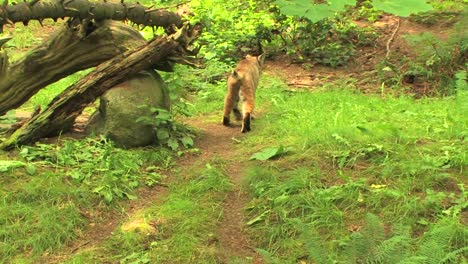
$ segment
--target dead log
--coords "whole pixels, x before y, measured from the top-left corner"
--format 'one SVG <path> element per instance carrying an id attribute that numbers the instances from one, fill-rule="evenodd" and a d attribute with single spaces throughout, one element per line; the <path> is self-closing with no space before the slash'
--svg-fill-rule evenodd
<path id="1" fill-rule="evenodd" d="M 32 20 L 38 20 L 41 24 L 43 20 L 49 18 L 55 21 L 60 18 L 71 17 L 80 19 L 86 19 L 98 21 L 110 19 L 122 21 L 127 20 L 131 21 L 136 24 L 153 27 L 163 27 L 170 31 L 173 25 L 179 28 L 183 23 L 181 18 L 178 14 L 162 9 L 153 9 L 137 3 L 125 3 L 120 1 L 72 0 L 33 0 L 29 2 L 21 2 L 14 4 L 8 4 L 8 0 L 5 0 L 4 4 L 0 6 L 0 33 L 2 33 L 3 25 L 8 24 L 12 24 L 18 22 L 22 22 L 26 25 Z"/>
<path id="2" fill-rule="evenodd" d="M 138 31 L 123 23 L 110 20 L 103 21 L 96 24 L 87 20 L 81 22 L 75 19 L 64 25 L 50 36 L 45 42 L 37 46 L 30 51 L 21 59 L 12 65 L 9 65 L 7 53 L 0 50 L 0 117 L 8 111 L 17 108 L 28 100 L 41 89 L 75 72 L 93 67 L 126 51 L 140 46 L 146 43 L 145 39 L 140 35 Z M 171 68 L 167 61 L 161 61 L 155 69 L 170 71 Z"/>
<path id="3" fill-rule="evenodd" d="M 38 115 L 32 118 L 20 128 L 13 133 L 9 138 L 0 144 L 0 149 L 10 149 L 18 145 L 28 144 L 48 135 L 59 133 L 62 130 L 71 126 L 75 119 L 83 110 L 86 106 L 94 101 L 107 90 L 133 75 L 171 57 L 177 58 L 181 61 L 189 63 L 196 63 L 191 59 L 199 50 L 190 50 L 189 48 L 193 41 L 197 38 L 199 33 L 198 28 L 191 28 L 186 25 L 175 34 L 165 37 L 158 37 L 133 51 L 128 51 L 116 57 L 101 64 L 92 72 L 76 83 L 70 86 L 61 94 L 52 100 L 46 109 Z"/>

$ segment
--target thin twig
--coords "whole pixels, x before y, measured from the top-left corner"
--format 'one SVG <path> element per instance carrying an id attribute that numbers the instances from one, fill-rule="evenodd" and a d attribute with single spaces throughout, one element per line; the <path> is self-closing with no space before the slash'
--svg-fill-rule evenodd
<path id="1" fill-rule="evenodd" d="M 399 29 L 400 25 L 400 18 L 398 18 L 396 27 L 395 28 L 391 36 L 388 40 L 386 44 L 386 50 L 387 50 L 385 59 L 388 60 L 388 59 L 390 55 L 391 50 L 390 49 L 390 45 Z"/>
<path id="2" fill-rule="evenodd" d="M 71 252 L 74 253 L 80 249 L 81 248 L 91 243 L 91 241 L 87 240 L 89 241 L 84 241 L 86 242 L 82 243 L 74 248 L 73 248 Z"/>

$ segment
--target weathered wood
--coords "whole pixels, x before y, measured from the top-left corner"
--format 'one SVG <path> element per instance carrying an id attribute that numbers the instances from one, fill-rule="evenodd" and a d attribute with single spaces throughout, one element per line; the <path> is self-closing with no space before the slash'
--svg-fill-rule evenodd
<path id="1" fill-rule="evenodd" d="M 126 51 L 143 45 L 146 41 L 137 30 L 123 23 L 110 20 L 103 21 L 97 24 L 87 21 L 80 22 L 76 20 L 64 25 L 50 36 L 45 42 L 37 46 L 30 51 L 21 59 L 8 67 L 8 58 L 5 52 L 0 50 L 0 116 L 13 109 L 19 107 L 45 86 L 55 82 L 64 77 L 81 70 L 93 67 Z M 170 70 L 166 62 L 162 61 L 156 68 L 160 70 Z M 91 27 L 92 32 L 88 33 Z"/>
<path id="2" fill-rule="evenodd" d="M 0 76 L 4 76 L 6 71 L 8 67 L 8 57 L 7 53 L 3 50 L 1 49 L 4 43 L 5 43 L 11 39 L 10 37 L 2 37 L 4 38 L 0 38 Z"/>
<path id="3" fill-rule="evenodd" d="M 56 21 L 58 18 L 71 17 L 82 19 L 93 19 L 97 21 L 109 19 L 122 21 L 127 20 L 134 22 L 135 24 L 154 27 L 163 27 L 169 30 L 172 25 L 179 27 L 182 25 L 182 19 L 178 14 L 162 9 L 153 9 L 137 3 L 125 3 L 122 1 L 109 1 L 105 0 L 101 1 L 91 0 L 35 0 L 28 2 L 21 2 L 11 5 L 8 4 L 8 0 L 5 0 L 4 4 L 0 6 L 0 34 L 4 24 L 12 24 L 18 22 L 22 22 L 26 25 L 32 20 L 37 20 L 40 22 L 45 19 L 50 18 Z"/>
<path id="4" fill-rule="evenodd" d="M 33 142 L 48 135 L 59 133 L 65 127 L 70 126 L 85 107 L 110 88 L 121 82 L 130 76 L 145 69 L 151 68 L 154 64 L 164 60 L 170 56 L 179 57 L 184 53 L 191 55 L 187 48 L 199 34 L 196 30 L 189 30 L 189 26 L 185 26 L 175 34 L 167 37 L 158 37 L 134 51 L 128 51 L 116 57 L 101 64 L 92 72 L 84 78 L 69 87 L 60 95 L 53 99 L 46 109 L 41 113 L 30 120 L 17 130 L 5 141 L 0 144 L 0 149 L 11 149 L 17 145 L 21 145 Z"/>

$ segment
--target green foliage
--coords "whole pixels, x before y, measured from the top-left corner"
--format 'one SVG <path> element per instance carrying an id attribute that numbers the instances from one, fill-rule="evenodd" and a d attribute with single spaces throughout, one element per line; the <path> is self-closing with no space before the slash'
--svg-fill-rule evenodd
<path id="1" fill-rule="evenodd" d="M 346 5 L 355 5 L 357 0 L 350 0 L 328 1 L 324 4 L 312 4 L 310 0 L 301 0 L 297 1 L 287 0 L 274 0 L 275 4 L 277 4 L 283 14 L 291 16 L 303 17 L 315 23 L 326 18 L 332 17 L 335 13 L 344 11 Z"/>
<path id="2" fill-rule="evenodd" d="M 277 157 L 278 157 L 287 153 L 288 151 L 288 149 L 281 145 L 282 146 L 276 147 L 269 147 L 262 150 L 253 154 L 250 158 L 250 160 L 256 160 L 263 161 Z"/>
<path id="3" fill-rule="evenodd" d="M 463 71 L 458 71 L 455 75 L 455 89 L 458 91 L 468 91 L 467 72 L 466 70 L 461 70 Z"/>
<path id="4" fill-rule="evenodd" d="M 460 15 L 459 12 L 453 11 L 442 11 L 434 10 L 432 11 L 431 11 L 420 13 L 410 16 L 410 20 L 422 24 L 429 26 L 439 25 L 440 26 L 446 26 L 451 25 L 458 21 L 460 19 Z"/>
<path id="5" fill-rule="evenodd" d="M 25 163 L 21 161 L 11 160 L 0 160 L 0 173 L 3 172 L 7 172 L 12 170 L 16 168 L 24 167 L 26 165 Z"/>
<path id="6" fill-rule="evenodd" d="M 37 258 L 46 250 L 53 250 L 74 239 L 79 231 L 84 228 L 86 221 L 81 212 L 90 211 L 92 205 L 99 209 L 98 203 L 93 202 L 93 195 L 79 185 L 71 185 L 64 175 L 51 170 L 43 172 L 42 170 L 33 176 L 22 175 L 17 179 L 13 178 L 17 173 L 0 174 L 7 177 L 1 177 L 0 192 L 2 199 L 0 203 L 0 263 L 23 263 L 38 262 Z M 24 262 L 13 260 L 19 260 L 24 253 Z"/>
<path id="7" fill-rule="evenodd" d="M 280 47 L 282 51 L 286 52 L 292 59 L 302 61 L 310 60 L 314 62 L 334 67 L 345 65 L 355 52 L 357 46 L 361 46 L 370 45 L 375 37 L 375 33 L 369 28 L 362 28 L 357 26 L 350 19 L 337 17 L 326 19 L 313 23 L 308 20 L 292 18 L 276 13 L 275 20 L 276 18 L 278 36 L 273 36 L 273 42 L 266 47 L 270 49 L 275 49 L 275 47 Z"/>
<path id="8" fill-rule="evenodd" d="M 191 21 L 192 23 L 201 22 L 204 27 L 204 31 L 198 41 L 203 47 L 199 53 L 209 60 L 215 58 L 228 61 L 233 57 L 236 62 L 242 53 L 259 53 L 258 41 L 259 35 L 263 28 L 271 28 L 273 21 L 264 8 L 264 1 L 241 0 L 237 1 L 207 0 L 191 0 L 191 11 L 195 14 Z"/>
<path id="9" fill-rule="evenodd" d="M 182 124 L 178 123 L 173 119 L 173 115 L 168 111 L 164 109 L 154 108 L 155 107 L 141 106 L 144 108 L 149 108 L 153 116 L 142 116 L 137 118 L 136 122 L 138 122 L 149 125 L 154 128 L 155 132 L 156 141 L 162 146 L 166 146 L 175 151 L 179 150 L 181 144 L 186 148 L 193 147 L 193 139 L 195 136 L 194 131 L 188 127 Z"/>
<path id="10" fill-rule="evenodd" d="M 445 94 L 455 94 L 458 88 L 463 88 L 463 74 L 465 66 L 465 58 L 468 51 L 468 35 L 462 31 L 462 23 L 456 32 L 452 33 L 449 39 L 444 41 L 428 33 L 413 36 L 407 35 L 406 39 L 409 43 L 418 53 L 417 60 L 410 63 L 410 68 L 404 74 L 406 77 L 411 76 L 411 78 L 421 79 L 432 83 L 432 86 L 436 89 L 438 93 Z"/>
<path id="11" fill-rule="evenodd" d="M 204 113 L 212 112 L 220 107 L 219 102 L 223 101 L 226 91 L 226 73 L 232 70 L 233 65 L 213 59 L 206 63 L 205 69 L 195 69 L 183 66 L 179 66 L 174 73 L 164 73 L 162 76 L 168 85 L 172 102 L 172 112 L 176 115 L 180 115 L 189 116 Z"/>
<path id="12" fill-rule="evenodd" d="M 65 175 L 75 182 L 86 186 L 95 193 L 103 197 L 106 202 L 111 202 L 116 199 L 125 198 L 132 199 L 136 198 L 133 189 L 143 184 L 151 186 L 159 182 L 162 176 L 154 170 L 157 167 L 145 165 L 145 161 L 160 162 L 164 164 L 163 166 L 168 166 L 171 157 L 161 149 L 157 156 L 153 155 L 142 158 L 145 152 L 127 152 L 114 147 L 111 142 L 103 138 L 97 139 L 88 138 L 82 141 L 72 140 L 66 140 L 63 145 L 37 144 L 33 147 L 23 147 L 20 152 L 21 156 L 28 161 L 51 166 L 55 166 Z"/>
<path id="13" fill-rule="evenodd" d="M 466 239 L 468 234 L 459 223 L 449 219 L 445 219 L 441 220 L 437 223 L 419 239 L 412 238 L 410 231 L 407 227 L 395 227 L 391 235 L 387 235 L 383 224 L 375 215 L 369 214 L 366 218 L 366 223 L 362 230 L 356 233 L 351 234 L 350 239 L 343 255 L 346 256 L 346 262 L 351 263 L 456 263 L 462 259 L 464 254 L 468 249 L 467 247 L 460 247 L 463 240 Z"/>
<path id="14" fill-rule="evenodd" d="M 168 195 L 162 198 L 160 203 L 155 203 L 137 213 L 157 230 L 153 234 L 126 232 L 120 229 L 114 232 L 111 238 L 91 256 L 83 255 L 75 256 L 75 259 L 84 259 L 83 263 L 103 262 L 142 263 L 189 263 L 195 261 L 199 263 L 217 263 L 217 258 L 215 246 L 211 241 L 217 240 L 215 231 L 222 215 L 222 204 L 227 194 L 233 186 L 216 160 L 213 164 L 207 164 L 203 167 L 196 166 L 184 169 L 175 176 L 174 184 L 170 185 Z M 97 255 L 99 259 L 93 259 Z"/>
<path id="15" fill-rule="evenodd" d="M 425 0 L 372 0 L 372 4 L 376 9 L 381 10 L 385 12 L 404 17 L 406 17 L 412 14 L 432 10 L 432 5 L 427 4 Z"/>
<path id="16" fill-rule="evenodd" d="M 251 148 L 269 146 L 273 142 L 278 145 L 293 146 L 297 151 L 278 160 L 252 166 L 248 179 L 249 191 L 253 198 L 248 208 L 248 222 L 262 251 L 262 255 L 272 263 L 295 263 L 298 259 L 315 263 L 404 263 L 422 263 L 430 258 L 421 250 L 426 246 L 440 245 L 436 260 L 447 259 L 447 263 L 458 263 L 465 250 L 462 241 L 464 235 L 460 223 L 467 199 L 463 178 L 468 163 L 463 139 L 468 127 L 463 108 L 458 105 L 465 99 L 457 98 L 415 100 L 407 97 L 391 98 L 380 98 L 340 89 L 332 89 L 328 91 L 283 93 L 275 89 L 264 91 L 262 105 L 270 110 L 261 119 L 257 120 L 257 126 L 262 127 L 257 134 L 250 135 L 243 143 Z M 456 229 L 449 240 L 436 241 L 436 238 L 428 235 L 438 224 Z M 403 262 L 413 257 L 413 262 Z"/>
<path id="17" fill-rule="evenodd" d="M 382 11 L 376 9 L 372 6 L 371 1 L 372 0 L 365 0 L 359 5 L 357 10 L 355 10 L 355 15 L 357 19 L 363 19 L 372 22 L 374 22 L 380 18 L 382 14 Z"/>
<path id="18" fill-rule="evenodd" d="M 45 144 L 39 143 L 34 146 L 26 146 L 20 149 L 18 155 L 24 160 L 12 160 L 1 162 L 9 171 L 0 172 L 0 195 L 2 199 L 0 203 L 0 263 L 38 263 L 41 255 L 46 251 L 54 251 L 73 240 L 87 225 L 88 218 L 100 215 L 119 199 L 136 199 L 135 188 L 143 185 L 152 186 L 159 183 L 163 177 L 160 171 L 168 169 L 172 164 L 172 158 L 169 152 L 164 149 L 123 150 L 114 147 L 112 143 L 102 138 L 94 139 L 89 138 L 81 140 L 65 140 L 59 144 Z M 13 169 L 11 164 L 17 164 L 24 168 Z"/>
<path id="19" fill-rule="evenodd" d="M 344 11 L 347 5 L 356 6 L 356 1 L 352 0 L 326 1 L 320 4 L 315 4 L 307 0 L 294 1 L 288 0 L 276 0 L 275 2 L 279 7 L 282 13 L 286 15 L 299 17 L 302 18 L 306 18 L 312 22 L 316 22 L 334 16 L 339 12 Z M 432 9 L 431 5 L 427 4 L 425 0 L 371 0 L 372 5 L 375 9 L 396 15 L 406 17 L 413 13 L 424 12 Z"/>

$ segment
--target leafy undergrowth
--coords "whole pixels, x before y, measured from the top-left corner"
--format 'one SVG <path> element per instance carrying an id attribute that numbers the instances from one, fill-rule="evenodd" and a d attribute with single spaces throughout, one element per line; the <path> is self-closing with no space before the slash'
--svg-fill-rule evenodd
<path id="1" fill-rule="evenodd" d="M 466 260 L 468 233 L 465 228 L 467 215 L 468 193 L 465 189 L 468 150 L 466 140 L 468 120 L 466 116 L 467 94 L 462 91 L 456 96 L 444 98 L 430 98 L 418 100 L 409 97 L 387 98 L 365 95 L 348 90 L 344 87 L 313 92 L 281 92 L 269 89 L 261 91 L 261 97 L 271 99 L 263 104 L 268 110 L 263 117 L 254 122 L 255 130 L 242 144 L 247 153 L 262 152 L 266 147 L 289 148 L 288 152 L 269 161 L 252 163 L 247 183 L 253 198 L 248 207 L 249 224 L 260 252 L 269 263 L 377 263 L 459 263 Z"/>
<path id="2" fill-rule="evenodd" d="M 54 251 L 75 238 L 88 224 L 88 218 L 119 206 L 119 200 L 136 199 L 135 188 L 145 185 L 152 186 L 159 183 L 163 176 L 158 171 L 172 165 L 171 153 L 163 149 L 144 149 L 128 151 L 115 148 L 111 142 L 101 138 L 94 139 L 90 138 L 82 140 L 66 140 L 59 144 L 38 144 L 20 149 L 15 160 L 2 155 L 0 165 L 0 226 L 0 262 L 33 262 L 46 251 Z"/>
<path id="3" fill-rule="evenodd" d="M 163 201 L 148 208 L 144 208 L 139 212 L 135 214 L 117 230 L 113 234 L 101 247 L 85 251 L 75 256 L 66 263 L 107 263 L 111 262 L 126 263 L 217 263 L 216 236 L 214 232 L 223 212 L 221 205 L 232 185 L 222 169 L 219 161 L 213 160 L 213 165 L 208 163 L 204 169 L 196 169 L 190 171 L 186 168 L 179 172 L 175 179 L 175 183 L 170 185 L 168 196 L 164 197 Z"/>
<path id="4" fill-rule="evenodd" d="M 361 94 L 348 87 L 337 88 L 331 85 L 318 92 L 291 91 L 278 79 L 265 73 L 258 93 L 259 113 L 253 124 L 253 129 L 234 150 L 243 156 L 249 167 L 246 184 L 252 198 L 246 209 L 247 224 L 258 251 L 267 263 L 408 263 L 455 263 L 463 261 L 468 235 L 464 228 L 468 193 L 465 189 L 467 120 L 465 116 L 467 95 L 461 90 L 456 96 L 416 100 L 410 97 L 381 97 Z M 135 198 L 135 187 L 158 184 L 162 177 L 160 171 L 175 165 L 171 153 L 163 148 L 132 150 L 119 150 L 103 138 L 66 141 L 58 145 L 39 144 L 18 150 L 16 161 L 3 156 L 0 163 L 1 186 L 0 221 L 0 253 L 3 262 L 34 263 L 45 252 L 52 254 L 83 231 L 88 224 L 88 217 L 121 205 L 121 201 Z M 216 226 L 224 213 L 221 205 L 232 185 L 221 166 L 230 160 L 201 160 L 200 164 L 211 163 L 204 168 L 182 168 L 169 185 L 168 195 L 150 207 L 143 208 L 123 223 L 102 244 L 80 251 L 69 257 L 67 263 L 119 262 L 128 263 L 217 263 L 218 257 Z M 199 109 L 195 114 L 220 116 L 226 81 L 222 80 L 202 86 L 193 85 L 192 94 L 199 95 L 192 102 L 180 105 L 186 110 Z M 174 79 L 183 88 L 184 79 Z"/>

